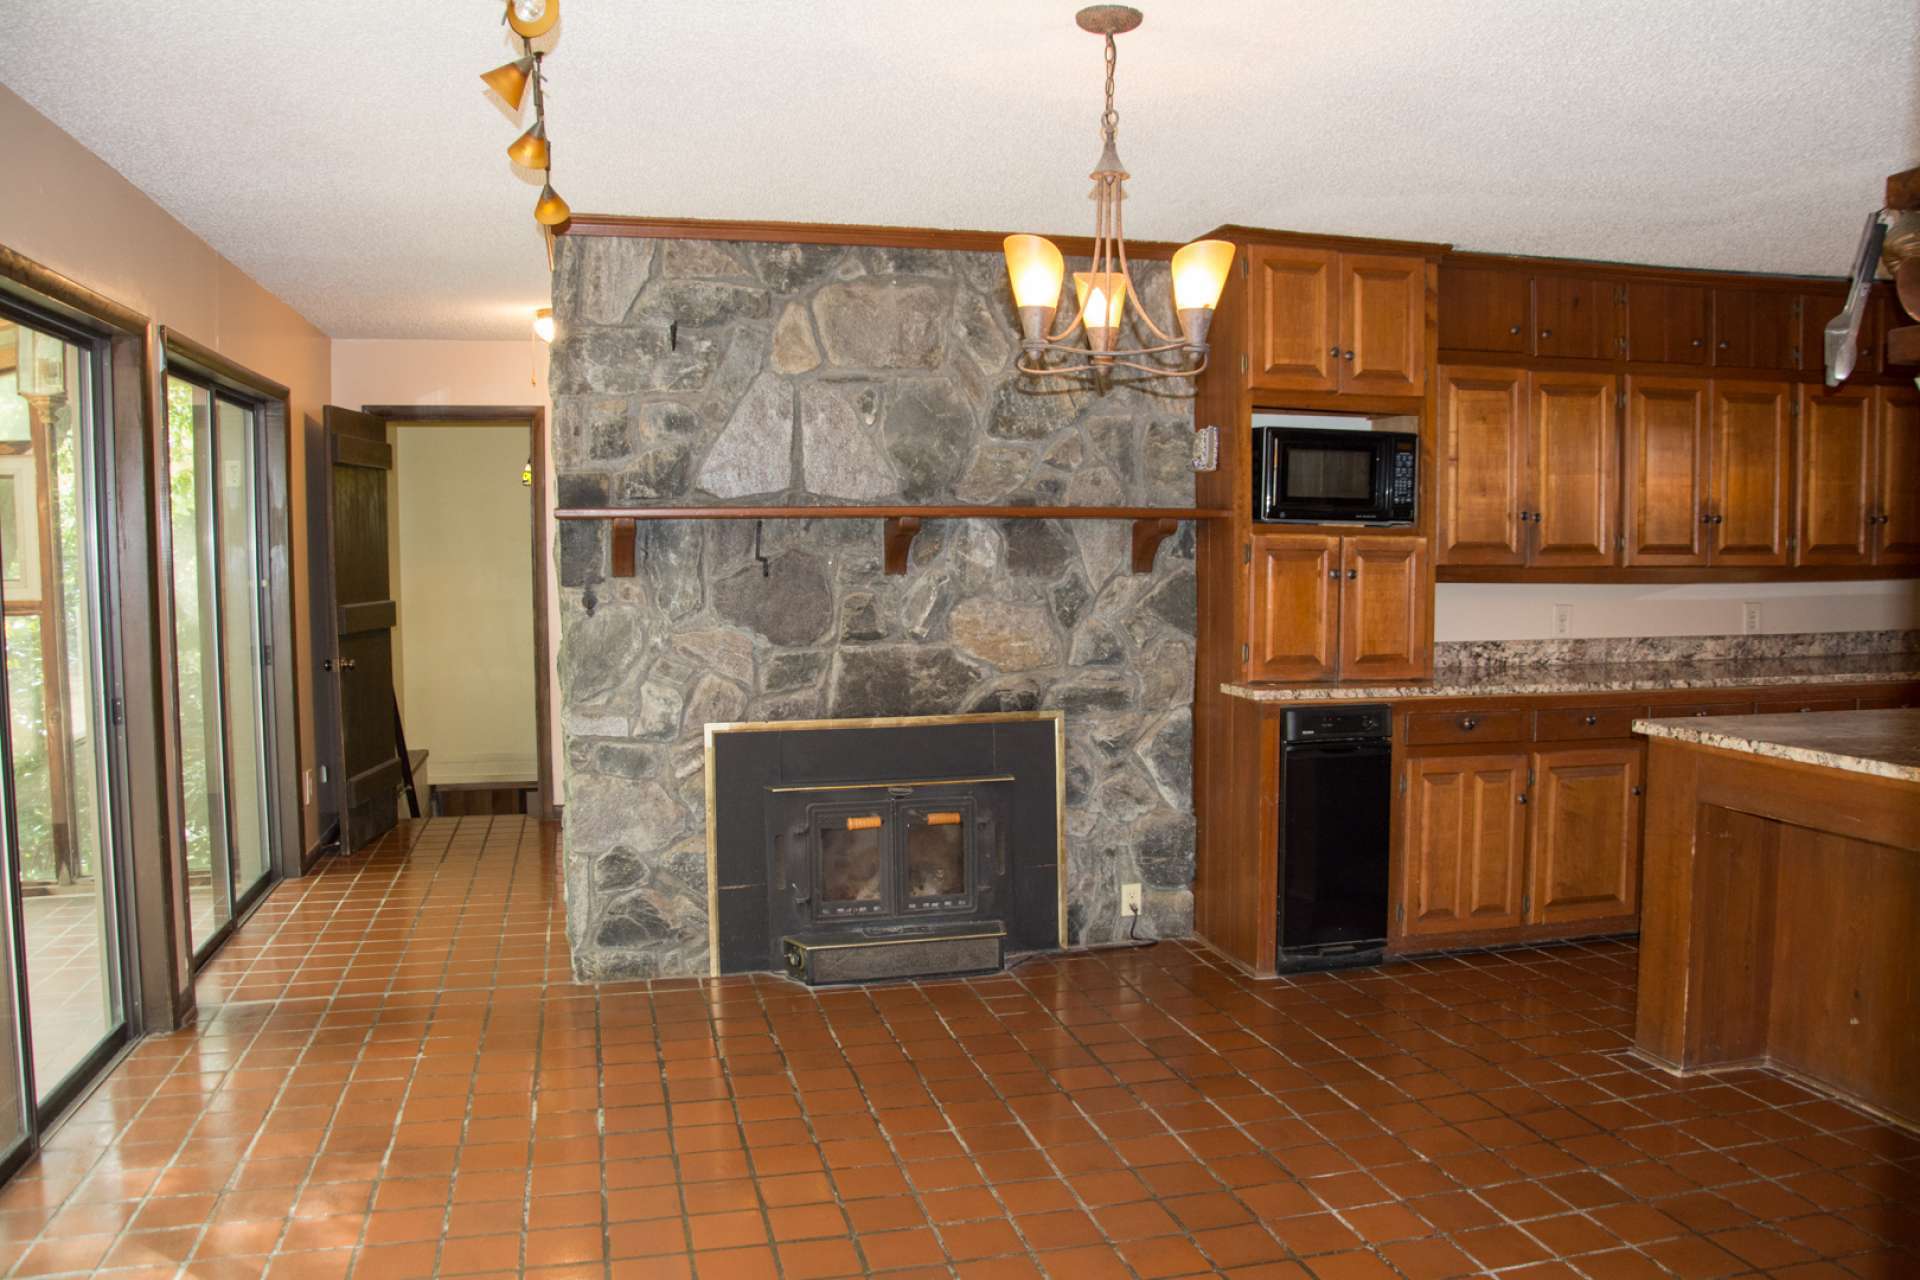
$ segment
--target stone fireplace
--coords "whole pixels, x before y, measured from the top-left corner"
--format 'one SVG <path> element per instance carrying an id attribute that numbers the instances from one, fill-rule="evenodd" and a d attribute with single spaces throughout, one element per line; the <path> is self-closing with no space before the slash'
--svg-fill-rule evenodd
<path id="1" fill-rule="evenodd" d="M 1013 519 L 926 520 L 903 576 L 886 575 L 879 520 L 640 522 L 633 577 L 614 578 L 607 521 L 562 524 L 559 551 L 567 919 L 577 973 L 589 979 L 713 973 L 704 745 L 707 724 L 1046 711 L 1062 714 L 1065 859 L 1058 905 L 1068 946 L 1122 939 L 1132 922 L 1118 915 L 1121 884 L 1143 885 L 1141 936 L 1184 936 L 1192 925 L 1191 707 L 1195 595 L 1190 524 L 1162 543 L 1151 573 L 1133 574 L 1126 522 Z M 1034 384 L 1013 371 L 1015 344 L 1004 266 L 997 253 L 564 235 L 556 242 L 553 449 L 560 507 L 853 503 L 1191 506 L 1191 405 L 1184 389 Z M 1165 264 L 1142 263 L 1136 273 L 1149 301 L 1165 300 Z"/>

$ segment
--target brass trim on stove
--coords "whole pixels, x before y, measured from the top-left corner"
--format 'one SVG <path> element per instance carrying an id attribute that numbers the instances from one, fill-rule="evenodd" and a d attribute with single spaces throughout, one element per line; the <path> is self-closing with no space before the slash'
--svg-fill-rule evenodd
<path id="1" fill-rule="evenodd" d="M 859 941 L 835 941 L 808 942 L 789 937 L 784 940 L 786 946 L 800 951 L 850 949 L 859 949 L 884 946 L 975 940 L 1003 939 L 1008 935 L 1002 927 L 992 932 L 960 934 L 931 934 Z"/>
<path id="2" fill-rule="evenodd" d="M 1009 782 L 1016 781 L 1015 775 L 1000 774 L 967 777 L 869 782 L 842 784 L 824 784 L 781 786 L 765 788 L 771 794 L 783 794 L 866 790 L 884 788 L 923 788 L 941 786 Z"/>
<path id="3" fill-rule="evenodd" d="M 704 761 L 706 817 L 706 854 L 709 960 L 710 976 L 720 977 L 716 830 L 717 802 L 714 768 L 714 745 L 716 734 L 844 728 L 888 728 L 975 723 L 1016 723 L 1052 721 L 1054 728 L 1056 820 L 1056 883 L 1058 944 L 1063 951 L 1068 945 L 1066 781 L 1066 751 L 1063 710 L 1038 710 L 964 714 L 740 722 L 711 722 L 704 726 Z"/>

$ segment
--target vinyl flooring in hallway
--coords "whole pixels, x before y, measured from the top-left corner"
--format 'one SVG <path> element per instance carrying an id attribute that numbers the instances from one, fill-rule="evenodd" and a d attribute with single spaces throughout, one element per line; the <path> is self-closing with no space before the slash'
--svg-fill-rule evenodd
<path id="1" fill-rule="evenodd" d="M 9 1274 L 228 1277 L 833 1277 L 854 1275 L 1108 1278 L 1211 1274 L 1321 1280 L 1681 1276 L 1906 1277 L 1920 1275 L 1920 1140 L 1764 1070 L 1676 1082 L 1627 1056 L 1636 956 L 1630 943 L 1525 949 L 1282 981 L 1249 981 L 1189 944 L 1036 961 L 991 979 L 814 992 L 773 977 L 581 986 L 570 978 L 553 827 L 505 817 L 425 820 L 272 895 L 201 978 L 199 1026 L 142 1043 L 0 1195 L 0 1268 Z"/>

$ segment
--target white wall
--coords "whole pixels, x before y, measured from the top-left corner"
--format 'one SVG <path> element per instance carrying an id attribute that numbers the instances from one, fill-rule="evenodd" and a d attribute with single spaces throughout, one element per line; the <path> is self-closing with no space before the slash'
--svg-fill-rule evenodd
<path id="1" fill-rule="evenodd" d="M 438 783 L 533 781 L 537 752 L 530 527 L 533 495 L 519 480 L 528 451 L 528 431 L 520 426 L 428 424 L 392 427 L 396 447 L 399 637 L 402 654 L 402 713 L 410 747 L 428 749 L 431 777 Z"/>
<path id="2" fill-rule="evenodd" d="M 1570 638 L 1599 638 L 1741 634 L 1744 602 L 1761 604 L 1760 632 L 1765 634 L 1920 628 L 1920 583 L 1912 580 L 1802 583 L 1631 585 L 1497 584 L 1438 584 L 1436 591 L 1435 640 L 1448 641 L 1553 638 L 1553 605 L 1570 604 Z"/>

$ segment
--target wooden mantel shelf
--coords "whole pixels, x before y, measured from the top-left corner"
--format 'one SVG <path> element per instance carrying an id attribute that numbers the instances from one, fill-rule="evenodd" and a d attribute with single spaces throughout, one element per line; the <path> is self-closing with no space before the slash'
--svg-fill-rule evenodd
<path id="1" fill-rule="evenodd" d="M 613 522 L 613 577 L 632 577 L 635 570 L 634 537 L 639 520 L 819 519 L 879 519 L 885 522 L 885 573 L 891 576 L 905 574 L 913 539 L 928 519 L 1028 519 L 1119 520 L 1132 522 L 1132 572 L 1150 573 L 1161 542 L 1175 530 L 1179 521 L 1227 519 L 1231 513 L 1221 508 L 965 505 L 929 506 L 883 506 L 879 505 L 803 506 L 757 506 L 561 508 L 553 512 L 556 520 L 607 520 Z"/>

